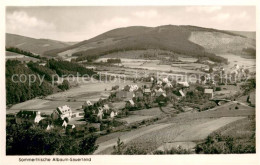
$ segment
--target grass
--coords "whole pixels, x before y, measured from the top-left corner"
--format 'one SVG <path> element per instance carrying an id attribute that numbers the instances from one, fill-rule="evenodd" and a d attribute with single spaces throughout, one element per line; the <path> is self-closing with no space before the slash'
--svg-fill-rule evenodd
<path id="1" fill-rule="evenodd" d="M 196 153 L 214 154 L 218 154 L 223 153 L 221 154 L 234 153 L 254 153 L 256 152 L 255 135 L 255 117 L 250 117 L 246 118 L 233 123 L 229 124 L 208 136 L 208 138 L 202 143 L 197 145 L 196 148 Z"/>

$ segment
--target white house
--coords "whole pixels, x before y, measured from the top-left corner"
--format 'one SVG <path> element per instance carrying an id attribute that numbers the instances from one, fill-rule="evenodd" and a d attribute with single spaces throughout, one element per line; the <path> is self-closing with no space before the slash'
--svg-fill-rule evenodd
<path id="1" fill-rule="evenodd" d="M 179 92 L 180 93 L 182 97 L 186 97 L 185 96 L 184 92 L 180 89 Z"/>
<path id="2" fill-rule="evenodd" d="M 49 124 L 48 125 L 46 129 L 48 131 L 54 128 L 54 126 Z"/>
<path id="3" fill-rule="evenodd" d="M 189 87 L 189 83 L 185 81 L 183 82 L 177 82 L 178 84 L 183 86 L 184 87 Z"/>
<path id="4" fill-rule="evenodd" d="M 163 78 L 162 80 L 164 83 L 168 83 L 169 82 L 168 78 Z"/>
<path id="5" fill-rule="evenodd" d="M 70 107 L 66 105 L 58 107 L 56 107 L 58 108 L 54 110 L 51 116 L 52 118 L 52 119 L 56 120 L 60 118 L 60 119 L 64 120 L 66 117 L 69 121 L 70 120 L 72 115 L 72 111 Z"/>
<path id="6" fill-rule="evenodd" d="M 88 99 L 87 102 L 86 100 L 82 106 L 83 110 L 85 108 L 93 105 L 92 102 L 91 103 Z"/>
<path id="7" fill-rule="evenodd" d="M 102 107 L 98 107 L 98 111 L 97 116 L 101 121 L 103 117 L 104 116 L 104 112 L 102 111 L 104 111 Z"/>
<path id="8" fill-rule="evenodd" d="M 115 111 L 111 111 L 110 116 L 110 118 L 113 118 L 119 114 Z"/>
<path id="9" fill-rule="evenodd" d="M 206 94 L 210 94 L 212 99 L 214 95 L 213 89 L 205 89 L 204 92 Z"/>

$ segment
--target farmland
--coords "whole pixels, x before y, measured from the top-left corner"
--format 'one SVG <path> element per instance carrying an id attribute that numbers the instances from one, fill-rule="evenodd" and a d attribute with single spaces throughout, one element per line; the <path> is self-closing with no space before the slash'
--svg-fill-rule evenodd
<path id="1" fill-rule="evenodd" d="M 97 151 L 96 153 L 101 154 L 107 154 L 111 153 L 112 149 L 112 145 L 105 145 L 107 140 L 110 139 L 110 144 L 113 142 L 114 146 L 118 137 L 128 146 L 134 146 L 140 149 L 144 150 L 149 153 L 157 149 L 162 149 L 166 147 L 178 145 L 182 145 L 184 148 L 188 146 L 193 148 L 195 143 L 204 139 L 208 135 L 220 129 L 221 130 L 225 125 L 233 122 L 238 123 L 240 121 L 244 121 L 247 117 L 253 118 L 255 115 L 255 109 L 250 107 L 241 105 L 239 109 L 235 110 L 234 106 L 236 103 L 232 102 L 221 106 L 217 107 L 212 110 L 201 112 L 191 112 L 183 113 L 179 114 L 175 117 L 166 118 L 158 121 L 157 124 L 168 124 L 164 126 L 166 127 L 144 134 L 142 133 L 144 129 L 148 131 L 151 126 L 139 128 L 139 129 L 127 133 L 123 132 L 118 132 L 108 135 L 109 139 L 105 136 L 100 138 L 98 144 L 102 146 L 102 150 Z M 133 136 L 133 133 L 135 138 L 128 139 L 125 137 Z M 236 126 L 234 129 L 237 131 L 241 130 Z M 108 149 L 103 149 L 104 144 Z M 157 125 L 153 125 L 155 129 Z M 180 140 L 183 143 L 179 143 Z"/>

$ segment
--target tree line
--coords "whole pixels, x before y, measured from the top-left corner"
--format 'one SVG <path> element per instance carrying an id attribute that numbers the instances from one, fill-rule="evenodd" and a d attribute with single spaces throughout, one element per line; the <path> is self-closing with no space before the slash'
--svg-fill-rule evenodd
<path id="1" fill-rule="evenodd" d="M 12 52 L 20 54 L 31 57 L 39 59 L 46 60 L 46 58 L 44 57 L 42 57 L 39 55 L 34 54 L 28 51 L 23 50 L 15 47 L 6 47 L 6 51 Z"/>
<path id="2" fill-rule="evenodd" d="M 47 61 L 47 64 L 44 66 L 39 65 L 38 63 L 30 62 L 27 64 L 23 64 L 19 61 L 15 60 L 7 60 L 6 63 L 6 104 L 13 104 L 23 102 L 34 98 L 40 96 L 46 96 L 53 93 L 57 87 L 50 84 L 57 79 L 57 76 L 52 76 L 55 74 L 62 76 L 70 74 L 77 75 L 77 71 L 81 75 L 87 74 L 90 76 L 97 73 L 78 64 L 66 61 L 57 61 L 53 59 Z M 30 84 L 28 79 L 24 82 L 19 81 L 19 77 L 13 77 L 13 75 L 23 75 L 28 78 L 31 74 L 36 75 L 44 76 L 44 80 L 42 85 L 37 77 L 34 83 Z M 58 86 L 61 90 L 66 90 L 70 88 L 68 82 L 64 82 L 64 83 Z M 51 79 L 54 77 L 54 80 Z"/>

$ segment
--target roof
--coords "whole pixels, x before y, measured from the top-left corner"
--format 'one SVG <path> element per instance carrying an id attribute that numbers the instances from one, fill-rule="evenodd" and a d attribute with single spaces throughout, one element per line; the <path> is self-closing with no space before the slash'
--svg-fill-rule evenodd
<path id="1" fill-rule="evenodd" d="M 182 90 L 179 90 L 179 92 L 183 98 L 185 95 Z"/>
<path id="2" fill-rule="evenodd" d="M 110 109 L 108 105 L 109 104 L 105 104 L 104 106 L 103 104 L 103 109 L 109 110 Z"/>
<path id="3" fill-rule="evenodd" d="M 30 111 L 22 110 L 18 112 L 16 116 L 18 117 L 25 118 L 35 118 L 37 114 L 40 114 L 40 112 L 36 111 Z"/>
<path id="4" fill-rule="evenodd" d="M 205 88 L 204 93 L 212 94 L 213 93 L 213 89 L 206 89 Z"/>
<path id="5" fill-rule="evenodd" d="M 86 104 L 90 106 L 93 105 L 88 99 L 86 102 Z"/>
<path id="6" fill-rule="evenodd" d="M 169 81 L 168 78 L 163 78 L 163 80 L 162 81 L 166 83 L 170 82 Z"/>
<path id="7" fill-rule="evenodd" d="M 189 87 L 189 83 L 185 81 L 186 82 L 179 82 L 177 83 L 186 87 Z"/>
<path id="8" fill-rule="evenodd" d="M 103 111 L 103 108 L 102 107 L 98 107 L 98 108 L 99 111 Z"/>
<path id="9" fill-rule="evenodd" d="M 61 114 L 65 114 L 71 112 L 71 108 L 69 106 L 65 105 L 63 106 L 57 107 L 58 112 Z"/>
<path id="10" fill-rule="evenodd" d="M 145 89 L 144 92 L 146 93 L 150 93 L 152 91 L 149 89 Z"/>
<path id="11" fill-rule="evenodd" d="M 134 105 L 135 104 L 133 100 L 132 99 L 128 101 L 131 103 L 129 104 Z"/>
<path id="12" fill-rule="evenodd" d="M 165 91 L 161 88 L 156 91 L 158 92 L 163 92 Z"/>

